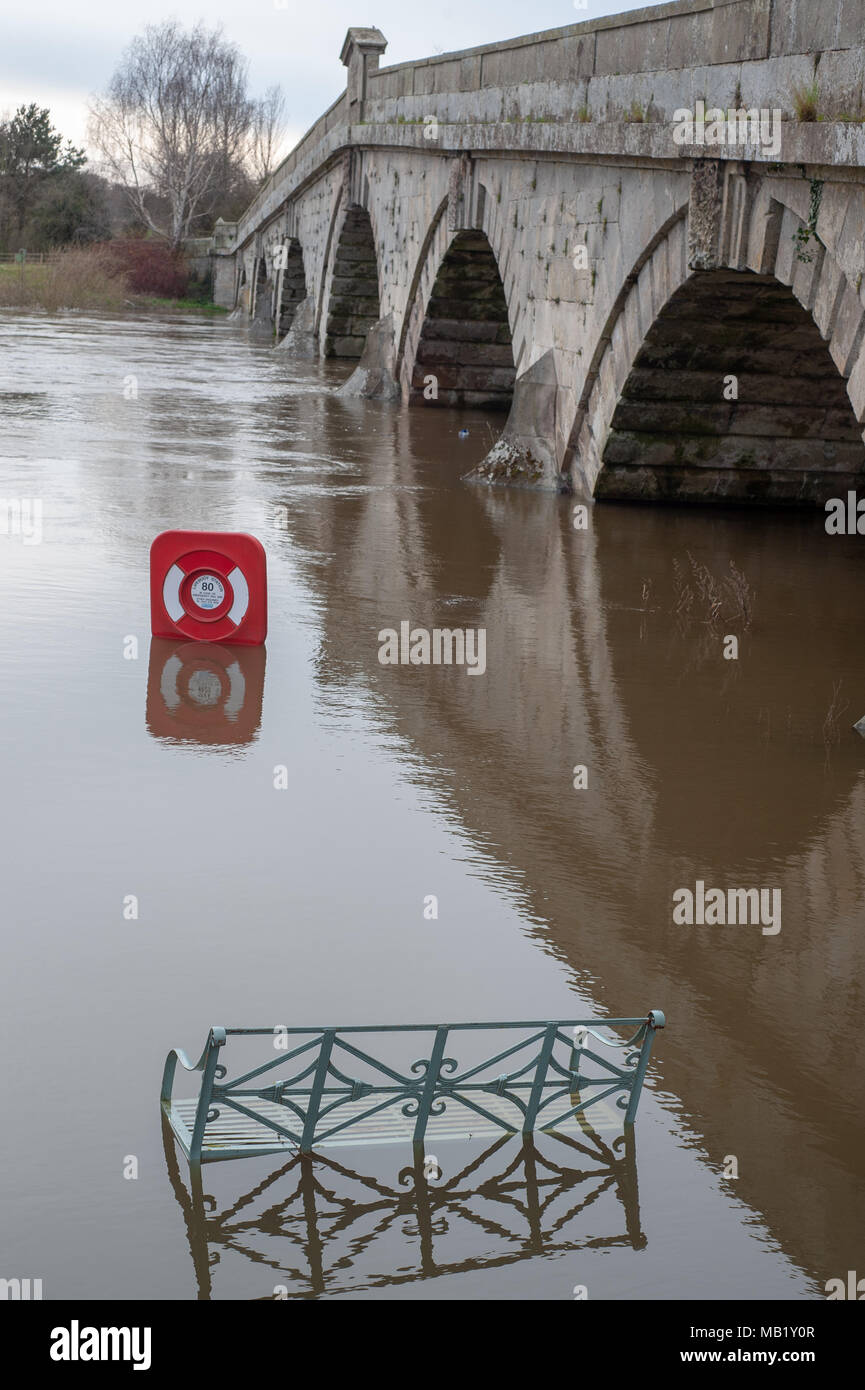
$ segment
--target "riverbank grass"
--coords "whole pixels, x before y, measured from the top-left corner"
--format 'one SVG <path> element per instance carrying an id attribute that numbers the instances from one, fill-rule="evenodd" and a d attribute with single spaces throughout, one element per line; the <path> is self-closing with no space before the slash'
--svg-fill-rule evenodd
<path id="1" fill-rule="evenodd" d="M 54 312 L 64 309 L 102 310 L 120 313 L 124 311 L 197 313 L 209 316 L 223 315 L 228 311 L 198 297 L 167 298 L 129 291 L 127 277 L 107 247 L 66 248 L 48 263 L 0 263 L 0 308 L 38 308 Z"/>

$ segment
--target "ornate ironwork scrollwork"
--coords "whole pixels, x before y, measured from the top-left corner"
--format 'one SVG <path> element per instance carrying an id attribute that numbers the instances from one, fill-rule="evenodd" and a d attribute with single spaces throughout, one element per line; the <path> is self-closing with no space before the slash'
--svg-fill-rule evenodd
<path id="1" fill-rule="evenodd" d="M 234 1034 L 272 1033 L 269 1029 L 232 1030 L 214 1028 L 196 1070 L 204 1070 L 193 1132 L 186 1127 L 188 1112 L 171 1100 L 176 1063 L 193 1070 L 185 1055 L 174 1049 L 165 1061 L 161 1097 L 163 1110 L 189 1157 L 189 1145 L 208 1150 L 206 1161 L 272 1151 L 294 1141 L 304 1153 L 335 1139 L 351 1126 L 375 1126 L 375 1117 L 383 1114 L 389 1138 L 400 1128 L 416 1143 L 423 1142 L 429 1121 L 447 1114 L 474 1126 L 474 1118 L 510 1134 L 552 1129 L 582 1120 L 588 1110 L 619 1094 L 614 1107 L 627 1113 L 626 1126 L 632 1126 L 649 1063 L 654 1033 L 666 1021 L 657 1010 L 642 1018 L 533 1023 L 396 1025 L 379 1030 L 389 1035 L 433 1033 L 429 1056 L 416 1058 L 405 1071 L 356 1044 L 351 1035 L 380 1031 L 372 1028 L 286 1029 L 286 1034 L 305 1038 L 284 1057 L 268 1061 L 227 1083 L 227 1068 L 217 1063 L 216 1051 Z M 461 1063 L 444 1052 L 455 1032 L 471 1033 L 480 1043 L 479 1031 L 507 1034 L 503 1042 Z M 225 1112 L 243 1114 L 246 1128 L 233 1141 L 227 1133 L 207 1138 L 200 1132 Z M 275 1067 L 303 1057 L 301 1069 L 272 1086 L 250 1085 Z M 279 1124 L 268 1101 L 292 1111 L 304 1128 L 299 1135 L 281 1115 Z M 597 1027 L 634 1029 L 629 1037 L 602 1037 Z M 594 1041 L 619 1054 L 609 1061 L 588 1045 Z M 391 1124 L 399 1114 L 413 1122 L 409 1128 Z M 355 1074 L 358 1063 L 371 1071 L 364 1081 Z M 354 1060 L 343 1071 L 339 1064 L 340 1053 Z M 488 1096 L 497 1096 L 505 1105 L 490 1103 Z M 573 1030 L 573 1044 L 564 1029 Z M 556 1046 L 568 1052 L 555 1056 Z"/>

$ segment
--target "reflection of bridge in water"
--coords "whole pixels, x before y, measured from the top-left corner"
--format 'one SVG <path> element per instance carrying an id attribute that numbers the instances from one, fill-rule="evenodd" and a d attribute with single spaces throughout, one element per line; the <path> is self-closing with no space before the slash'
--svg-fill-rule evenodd
<path id="1" fill-rule="evenodd" d="M 865 787 L 858 741 L 843 742 L 827 756 L 821 731 L 836 678 L 851 698 L 865 686 L 852 597 L 845 616 L 826 600 L 852 582 L 849 554 L 827 546 L 819 524 L 644 510 L 594 509 L 589 532 L 574 532 L 567 503 L 552 517 L 548 498 L 452 490 L 428 416 L 363 414 L 360 406 L 330 398 L 327 409 L 293 398 L 290 408 L 329 458 L 346 458 L 346 441 L 361 425 L 374 432 L 367 454 L 355 453 L 350 477 L 322 478 L 312 500 L 286 476 L 290 544 L 322 613 L 321 686 L 367 691 L 376 720 L 418 752 L 443 806 L 495 863 L 508 865 L 532 932 L 574 970 L 602 1012 L 628 1008 L 636 998 L 657 1000 L 674 1024 L 657 1067 L 665 1089 L 680 1097 L 717 1170 L 728 1153 L 739 1156 L 738 1197 L 762 1212 L 786 1252 L 817 1277 L 827 1277 L 826 1260 L 852 1259 L 850 1233 L 865 1210 L 859 1168 L 865 1063 L 855 982 L 865 974 L 862 905 L 865 900 Z M 690 550 L 720 575 L 733 557 L 757 593 L 754 625 L 740 634 L 741 661 L 720 660 L 721 635 L 698 621 L 677 625 L 672 560 Z M 749 927 L 697 931 L 672 927 L 672 892 L 699 879 L 709 886 L 780 886 L 784 905 L 782 932 L 772 939 Z M 419 627 L 486 627 L 488 674 L 472 681 L 460 670 L 380 667 L 376 633 L 406 618 Z M 589 792 L 572 790 L 572 768 L 589 767 Z"/>
<path id="2" fill-rule="evenodd" d="M 473 1157 L 451 1176 L 439 1166 L 458 1150 L 453 1144 L 443 1145 L 435 1166 L 421 1154 L 391 1184 L 321 1155 L 296 1157 L 220 1210 L 203 1189 L 200 1169 L 191 1171 L 188 1189 L 181 1174 L 169 1125 L 163 1121 L 166 1164 L 174 1193 L 183 1213 L 200 1299 L 213 1297 L 215 1270 L 234 1256 L 245 1264 L 259 1265 L 270 1286 L 259 1297 L 302 1298 L 338 1292 L 401 1286 L 446 1275 L 506 1267 L 527 1259 L 589 1249 L 628 1247 L 638 1251 L 647 1244 L 640 1223 L 634 1131 L 608 1143 L 586 1123 L 580 1139 L 558 1135 L 516 1142 L 504 1137 Z M 393 1258 L 393 1241 L 401 1245 L 399 1260 Z M 462 1162 L 468 1146 L 460 1144 L 458 1152 Z"/>

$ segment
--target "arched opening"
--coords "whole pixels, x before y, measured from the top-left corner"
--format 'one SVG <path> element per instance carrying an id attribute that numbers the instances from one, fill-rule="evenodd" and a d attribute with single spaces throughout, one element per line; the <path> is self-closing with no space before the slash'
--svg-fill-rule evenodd
<path id="1" fill-rule="evenodd" d="M 449 406 L 471 406 L 500 410 L 510 409 L 516 375 L 505 292 L 492 248 L 484 232 L 475 230 L 459 232 L 451 244 L 438 271 L 422 329 L 412 375 L 409 402 Z"/>
<path id="2" fill-rule="evenodd" d="M 371 222 L 367 209 L 357 206 L 349 208 L 344 221 L 334 259 L 323 353 L 324 357 L 361 358 L 368 330 L 380 319 L 378 274 L 376 253 Z"/>
<path id="3" fill-rule="evenodd" d="M 241 309 L 244 314 L 248 313 L 249 305 L 249 288 L 245 261 L 241 259 L 236 294 L 235 298 L 237 306 Z"/>
<path id="4" fill-rule="evenodd" d="M 303 256 L 300 243 L 295 237 L 285 243 L 287 250 L 287 259 L 282 273 L 281 286 L 281 299 L 278 309 L 278 333 L 280 337 L 284 336 L 291 328 L 298 306 L 307 296 Z"/>
<path id="5" fill-rule="evenodd" d="M 648 333 L 623 388 L 611 424 L 594 496 L 603 499 L 697 502 L 724 499 L 736 503 L 819 505 L 865 482 L 865 445 L 844 382 L 814 321 L 788 288 L 771 276 L 744 271 L 719 270 L 694 274 L 671 298 Z"/>
<path id="6" fill-rule="evenodd" d="M 266 257 L 262 255 L 257 259 L 255 271 L 255 289 L 254 312 L 253 316 L 256 323 L 266 322 L 270 318 L 272 302 L 272 287 L 268 274 Z"/>

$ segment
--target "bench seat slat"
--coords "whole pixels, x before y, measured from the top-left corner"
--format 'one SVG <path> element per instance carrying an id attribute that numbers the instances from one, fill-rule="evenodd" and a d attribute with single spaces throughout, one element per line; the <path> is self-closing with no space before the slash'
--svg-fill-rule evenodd
<path id="1" fill-rule="evenodd" d="M 228 1149 L 242 1148 L 247 1153 L 295 1152 L 297 1147 L 291 1140 L 216 1101 L 213 1107 L 220 1110 L 219 1116 L 206 1125 L 202 1149 L 202 1160 Z M 345 1131 L 316 1142 L 318 1148 L 404 1143 L 412 1138 L 414 1120 L 402 1115 L 400 1107 L 395 1105 L 392 1110 L 381 1111 L 366 1122 L 359 1120 Z M 430 1117 L 427 1129 L 427 1143 L 503 1136 L 507 1131 L 480 1116 L 473 1116 L 460 1105 L 452 1102 L 443 1115 Z M 244 1097 L 246 1107 L 283 1125 L 298 1126 L 298 1119 L 282 1105 L 252 1097 Z M 167 1112 L 176 1133 L 178 1123 L 188 1136 L 192 1131 L 197 1104 L 195 1099 L 173 1100 Z M 606 1131 L 621 1129 L 621 1114 L 602 1102 L 593 1109 L 592 1129 Z M 488 1094 L 483 1097 L 485 1109 L 514 1125 L 518 1112 L 505 1099 Z M 339 1116 L 347 1120 L 368 1110 L 369 1098 L 340 1106 Z M 557 1128 L 566 1133 L 579 1134 L 582 1128 L 574 1118 Z M 321 1127 L 328 1128 L 327 1117 Z"/>

